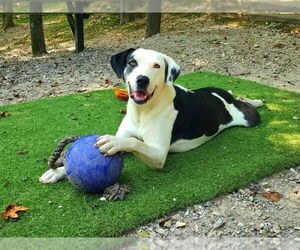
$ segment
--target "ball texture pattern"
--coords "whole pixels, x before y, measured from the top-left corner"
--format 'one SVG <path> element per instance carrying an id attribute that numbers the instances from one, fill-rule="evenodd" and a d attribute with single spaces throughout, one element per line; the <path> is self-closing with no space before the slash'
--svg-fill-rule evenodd
<path id="1" fill-rule="evenodd" d="M 97 193 L 102 192 L 106 188 L 116 183 L 121 172 L 123 167 L 123 162 L 121 153 L 111 156 L 106 156 L 100 152 L 98 147 L 94 146 L 97 140 L 100 135 L 88 135 L 80 138 L 75 141 L 66 153 L 64 160 L 64 165 L 66 172 L 67 177 L 72 184 L 78 188 L 86 192 L 93 193 Z"/>

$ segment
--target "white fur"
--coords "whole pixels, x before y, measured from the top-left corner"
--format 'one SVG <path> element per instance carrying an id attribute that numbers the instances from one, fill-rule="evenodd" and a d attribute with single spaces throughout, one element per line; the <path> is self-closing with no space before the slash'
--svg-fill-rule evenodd
<path id="1" fill-rule="evenodd" d="M 171 57 L 167 56 L 163 54 L 152 50 L 144 49 L 137 49 L 131 54 L 138 63 L 138 66 L 134 68 L 132 72 L 128 75 L 124 75 L 126 84 L 130 86 L 133 91 L 137 91 L 137 84 L 136 80 L 138 75 L 148 76 L 150 82 L 148 88 L 148 93 L 152 93 L 158 85 L 165 81 L 165 71 L 166 61 L 168 64 L 168 71 L 167 84 L 171 87 L 173 83 L 172 79 L 170 82 L 171 71 L 173 67 L 179 72 L 180 68 Z M 156 64 L 160 65 L 160 68 L 154 68 L 155 63 Z"/>
<path id="2" fill-rule="evenodd" d="M 248 126 L 248 122 L 245 118 L 244 114 L 239 110 L 232 104 L 227 103 L 223 98 L 216 93 L 212 93 L 212 95 L 216 96 L 218 98 L 224 103 L 225 107 L 232 117 L 233 120 L 225 126 L 227 127 L 236 126 L 234 125 L 244 126 Z"/>
<path id="3" fill-rule="evenodd" d="M 200 137 L 195 139 L 190 140 L 186 140 L 182 139 L 175 142 L 176 143 L 171 144 L 170 151 L 171 152 L 184 152 L 195 148 L 199 146 L 207 141 L 213 137 L 211 136 L 206 136 L 204 135 Z"/>
<path id="4" fill-rule="evenodd" d="M 189 92 L 193 93 L 193 91 L 186 88 L 180 85 L 176 84 L 174 85 L 181 89 L 185 91 L 185 92 Z"/>
<path id="5" fill-rule="evenodd" d="M 43 174 L 39 179 L 40 182 L 47 184 L 55 183 L 60 180 L 64 178 L 65 178 L 66 174 L 65 173 L 65 169 L 64 167 L 60 167 L 56 169 L 50 169 Z"/>

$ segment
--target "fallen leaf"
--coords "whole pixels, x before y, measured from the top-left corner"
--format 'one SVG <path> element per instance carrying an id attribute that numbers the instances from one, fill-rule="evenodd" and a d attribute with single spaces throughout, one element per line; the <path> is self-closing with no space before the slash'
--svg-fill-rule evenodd
<path id="1" fill-rule="evenodd" d="M 7 180 L 4 180 L 3 183 L 3 187 L 8 187 L 10 184 L 11 183 Z"/>
<path id="2" fill-rule="evenodd" d="M 19 218 L 19 215 L 16 213 L 20 211 L 25 211 L 29 209 L 28 207 L 19 206 L 16 204 L 11 204 L 7 206 L 5 211 L 0 213 L 0 214 L 3 218 L 3 219 L 7 220 L 9 218 Z"/>
<path id="3" fill-rule="evenodd" d="M 17 151 L 16 154 L 23 155 L 28 153 L 30 151 Z"/>
<path id="4" fill-rule="evenodd" d="M 247 75 L 251 74 L 251 71 L 247 70 L 244 71 L 238 74 L 239 75 Z"/>
<path id="5" fill-rule="evenodd" d="M 283 48 L 285 45 L 281 43 L 276 43 L 276 45 L 275 43 L 273 47 L 276 48 Z"/>
<path id="6" fill-rule="evenodd" d="M 81 93 L 88 92 L 88 90 L 86 89 L 80 89 L 76 91 L 78 92 L 76 93 Z"/>
<path id="7" fill-rule="evenodd" d="M 122 82 L 116 82 L 118 83 L 114 83 L 113 86 L 116 87 L 122 85 Z"/>
<path id="8" fill-rule="evenodd" d="M 197 68 L 201 68 L 207 66 L 208 65 L 208 61 L 204 60 L 196 59 L 193 63 L 193 65 L 197 66 Z"/>
<path id="9" fill-rule="evenodd" d="M 224 43 L 220 41 L 214 41 L 213 44 L 218 45 L 223 45 Z"/>
<path id="10" fill-rule="evenodd" d="M 157 222 L 160 226 L 163 226 L 165 222 L 170 220 L 173 218 L 170 216 L 168 217 L 166 217 L 158 219 Z"/>
<path id="11" fill-rule="evenodd" d="M 141 237 L 145 238 L 149 238 L 150 236 L 150 234 L 146 231 L 138 231 L 137 234 Z"/>
<path id="12" fill-rule="evenodd" d="M 120 89 L 115 88 L 114 91 L 115 91 L 115 95 L 119 100 L 123 101 L 127 101 L 129 99 L 128 92 L 128 91 Z"/>
<path id="13" fill-rule="evenodd" d="M 5 112 L 0 112 L 0 116 L 1 118 L 5 118 L 11 115 L 10 114 L 8 111 L 3 111 Z"/>
<path id="14" fill-rule="evenodd" d="M 277 202 L 282 198 L 282 194 L 281 194 L 277 192 L 263 192 L 262 195 L 263 197 L 268 199 L 272 201 L 273 202 Z"/>
<path id="15" fill-rule="evenodd" d="M 287 195 L 287 197 L 291 200 L 295 202 L 298 202 L 299 204 L 300 200 L 300 189 L 296 189 L 294 190 Z"/>
<path id="16" fill-rule="evenodd" d="M 13 96 L 16 98 L 20 98 L 20 93 L 13 93 Z"/>
<path id="17" fill-rule="evenodd" d="M 128 113 L 127 112 L 126 109 L 120 109 L 119 113 L 124 114 Z"/>
<path id="18" fill-rule="evenodd" d="M 55 87 L 59 86 L 59 83 L 57 82 L 55 82 L 51 84 L 51 87 Z"/>
<path id="19" fill-rule="evenodd" d="M 111 83 L 109 79 L 104 79 L 103 83 L 101 85 L 105 87 L 108 87 L 112 84 Z"/>

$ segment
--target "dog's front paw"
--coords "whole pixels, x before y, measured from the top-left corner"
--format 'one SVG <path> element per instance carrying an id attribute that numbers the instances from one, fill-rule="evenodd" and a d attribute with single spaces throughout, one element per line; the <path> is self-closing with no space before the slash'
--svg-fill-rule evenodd
<path id="1" fill-rule="evenodd" d="M 123 143 L 122 138 L 110 135 L 105 135 L 103 136 L 102 136 L 97 139 L 97 144 L 96 142 L 95 146 L 99 147 L 99 151 L 105 154 L 106 155 L 113 155 L 120 151 L 123 151 L 122 143 Z"/>
<path id="2" fill-rule="evenodd" d="M 39 179 L 40 182 L 46 184 L 50 184 L 55 183 L 60 180 L 64 178 L 66 174 L 65 173 L 65 169 L 64 167 L 60 167 L 56 169 L 51 169 L 45 172 Z"/>

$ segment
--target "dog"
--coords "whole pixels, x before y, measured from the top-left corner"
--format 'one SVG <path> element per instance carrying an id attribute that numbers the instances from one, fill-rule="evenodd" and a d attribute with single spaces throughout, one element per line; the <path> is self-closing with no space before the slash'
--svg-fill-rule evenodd
<path id="1" fill-rule="evenodd" d="M 234 98 L 229 92 L 219 88 L 210 87 L 193 90 L 189 90 L 174 83 L 180 73 L 180 67 L 171 57 L 155 51 L 141 48 L 136 49 L 132 48 L 112 56 L 111 61 L 112 68 L 118 77 L 123 79 L 129 92 L 129 98 L 127 106 L 127 112 L 118 129 L 116 135 L 105 135 L 98 138 L 96 145 L 103 154 L 113 155 L 119 152 L 131 152 L 155 170 L 162 170 L 169 152 L 184 152 L 195 148 L 212 138 L 225 129 L 234 126 L 254 127 L 260 123 L 260 117 L 256 108 L 263 105 L 262 100 L 253 100 L 242 98 Z M 53 183 L 65 177 L 65 169 L 61 167 L 56 169 L 50 169 L 39 178 L 42 183 Z"/>

